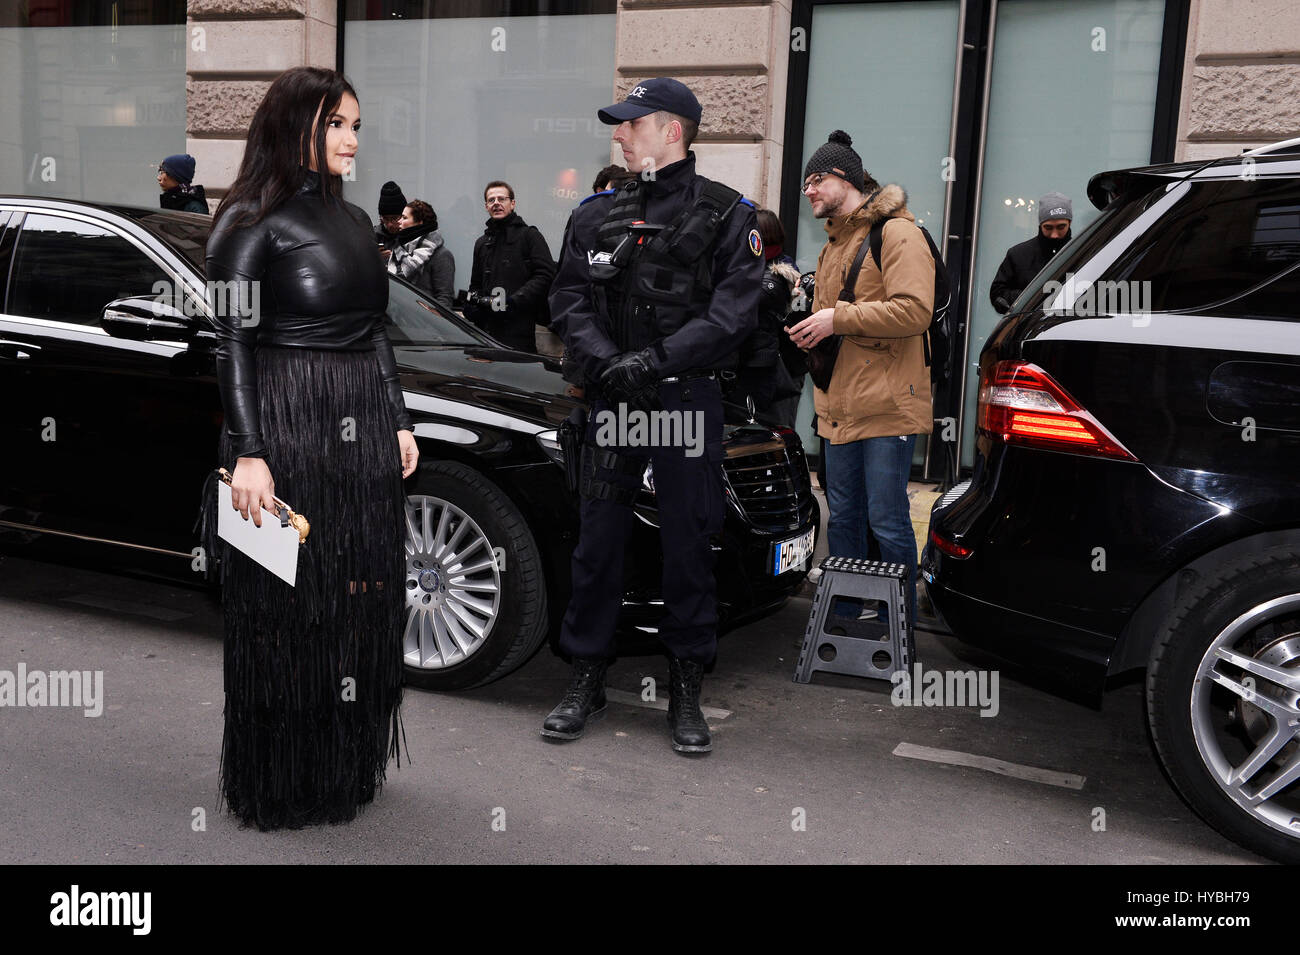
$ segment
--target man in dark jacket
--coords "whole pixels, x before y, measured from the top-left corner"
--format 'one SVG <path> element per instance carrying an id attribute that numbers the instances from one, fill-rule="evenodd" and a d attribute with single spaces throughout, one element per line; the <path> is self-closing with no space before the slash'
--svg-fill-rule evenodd
<path id="1" fill-rule="evenodd" d="M 166 157 L 159 165 L 157 181 L 162 192 L 160 196 L 160 208 L 203 214 L 210 214 L 203 185 L 192 185 L 196 165 L 194 157 L 188 154 L 177 154 Z"/>
<path id="2" fill-rule="evenodd" d="M 1037 274 L 1071 237 L 1072 204 L 1069 198 L 1058 192 L 1051 192 L 1040 198 L 1038 207 L 1039 232 L 1036 236 L 1009 249 L 990 287 L 990 299 L 993 306 L 999 313 L 1005 313 Z"/>
<path id="3" fill-rule="evenodd" d="M 559 650 L 573 661 L 572 679 L 563 699 L 544 721 L 542 735 L 551 740 L 576 740 L 606 707 L 605 672 L 615 652 L 615 633 L 624 592 L 624 555 L 634 523 L 634 502 L 645 481 L 653 481 L 664 559 L 662 570 L 663 613 L 657 635 L 669 652 L 669 723 L 673 750 L 687 754 L 711 751 L 711 735 L 699 705 L 703 671 L 716 653 L 718 620 L 712 539 L 722 532 L 726 501 L 723 480 L 723 414 L 719 372 L 734 367 L 736 350 L 756 327 L 763 250 L 752 205 L 735 191 L 696 174 L 692 145 L 702 110 L 693 92 L 674 78 L 656 78 L 634 85 L 624 101 L 596 113 L 609 126 L 630 170 L 646 171 L 617 190 L 590 195 L 571 215 L 562 245 L 559 272 L 549 294 L 555 329 L 588 384 L 591 412 L 580 462 L 580 531 L 571 566 L 571 597 L 560 629 Z M 642 423 L 664 413 L 698 425 L 693 450 L 682 435 L 659 442 L 609 434 L 606 425 L 615 416 L 631 422 L 634 413 Z"/>
<path id="4" fill-rule="evenodd" d="M 488 334 L 514 350 L 535 353 L 535 325 L 550 325 L 547 295 L 557 268 L 543 236 L 516 213 L 514 192 L 509 184 L 499 180 L 488 183 L 483 198 L 489 215 L 485 232 L 475 242 L 466 315 Z"/>

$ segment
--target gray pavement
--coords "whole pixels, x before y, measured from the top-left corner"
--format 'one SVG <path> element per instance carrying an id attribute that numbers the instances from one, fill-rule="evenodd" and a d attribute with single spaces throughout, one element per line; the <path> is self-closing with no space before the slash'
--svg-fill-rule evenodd
<path id="1" fill-rule="evenodd" d="M 104 712 L 96 719 L 66 708 L 0 708 L 0 862 L 119 863 L 419 862 L 1222 863 L 1260 861 L 1201 824 L 1171 791 L 1150 753 L 1142 721 L 1140 686 L 1116 691 L 1100 714 L 1000 676 L 1000 713 L 988 719 L 972 708 L 896 708 L 886 683 L 819 674 L 810 686 L 790 680 L 811 601 L 796 597 L 777 615 L 724 637 L 717 669 L 705 682 L 704 703 L 729 713 L 715 715 L 715 753 L 687 759 L 670 751 L 664 713 L 639 703 L 645 675 L 666 689 L 666 663 L 659 657 L 626 658 L 611 671 L 611 685 L 639 705 L 617 702 L 581 741 L 554 746 L 537 736 L 541 720 L 565 685 L 567 668 L 545 649 L 521 670 L 488 687 L 456 694 L 407 690 L 403 709 L 410 759 L 395 767 L 378 801 L 348 826 L 266 834 L 242 828 L 215 808 L 223 697 L 219 606 L 204 592 L 7 556 L 0 563 L 0 669 L 90 669 L 104 672 Z M 901 741 L 1085 776 L 1081 790 L 892 755 Z M 948 638 L 921 633 L 918 653 L 927 668 L 997 666 Z M 207 814 L 204 832 L 191 827 L 199 807 Z M 1105 810 L 1105 831 L 1093 831 L 1097 807 Z"/>

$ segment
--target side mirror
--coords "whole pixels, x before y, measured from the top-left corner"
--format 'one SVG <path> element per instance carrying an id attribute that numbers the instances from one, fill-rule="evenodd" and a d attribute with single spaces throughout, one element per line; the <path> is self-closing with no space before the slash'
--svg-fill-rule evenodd
<path id="1" fill-rule="evenodd" d="M 188 342 L 193 338 L 198 328 L 198 321 L 195 316 L 187 315 L 171 303 L 147 296 L 135 296 L 116 300 L 105 306 L 101 316 L 101 325 L 112 336 L 136 341 L 153 340 Z"/>

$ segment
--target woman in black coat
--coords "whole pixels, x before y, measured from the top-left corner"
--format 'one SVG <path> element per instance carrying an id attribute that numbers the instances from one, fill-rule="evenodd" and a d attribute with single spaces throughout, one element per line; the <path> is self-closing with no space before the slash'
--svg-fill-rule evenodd
<path id="1" fill-rule="evenodd" d="M 404 614 L 404 477 L 414 472 L 418 455 L 385 327 L 388 281 L 366 214 L 341 198 L 341 179 L 356 155 L 359 108 L 354 90 L 339 73 L 296 67 L 273 82 L 253 119 L 239 175 L 216 215 L 206 257 L 208 279 L 232 284 L 217 317 L 217 375 L 225 414 L 218 460 L 233 473 L 232 502 L 242 517 L 262 523 L 277 494 L 311 522 L 310 536 L 299 548 L 296 586 L 290 586 L 232 547 L 221 552 L 225 641 L 225 721 L 220 784 L 227 807 L 246 823 L 265 829 L 347 821 L 376 795 L 400 731 L 401 631 Z"/>

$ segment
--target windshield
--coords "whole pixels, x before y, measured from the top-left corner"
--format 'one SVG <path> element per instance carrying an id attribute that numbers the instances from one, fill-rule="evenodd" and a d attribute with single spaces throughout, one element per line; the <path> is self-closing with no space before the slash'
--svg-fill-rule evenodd
<path id="1" fill-rule="evenodd" d="M 450 345 L 459 346 L 490 346 L 496 344 L 459 316 L 445 314 L 436 304 L 409 285 L 394 277 L 389 284 L 389 296 L 387 332 L 393 345 L 432 346 Z"/>

